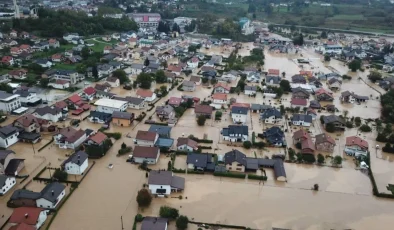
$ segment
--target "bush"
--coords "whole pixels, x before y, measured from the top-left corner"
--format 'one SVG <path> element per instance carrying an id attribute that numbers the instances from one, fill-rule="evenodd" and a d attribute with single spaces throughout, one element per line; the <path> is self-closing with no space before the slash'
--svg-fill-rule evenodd
<path id="1" fill-rule="evenodd" d="M 137 202 L 140 207 L 145 207 L 149 206 L 152 200 L 152 197 L 148 189 L 141 189 L 138 193 L 136 198 Z"/>
<path id="2" fill-rule="evenodd" d="M 182 230 L 183 230 L 187 229 L 189 220 L 188 219 L 188 218 L 189 217 L 185 216 L 182 215 L 178 217 L 176 221 L 176 225 L 177 229 Z"/>
<path id="3" fill-rule="evenodd" d="M 301 149 L 302 147 L 302 146 L 301 142 L 297 142 L 295 145 L 295 146 L 297 149 Z"/>
<path id="4" fill-rule="evenodd" d="M 372 130 L 372 128 L 366 124 L 363 124 L 359 129 L 361 130 L 359 131 L 366 132 L 371 132 Z"/>
<path id="5" fill-rule="evenodd" d="M 331 133 L 335 132 L 335 125 L 332 123 L 327 123 L 325 127 L 326 131 Z"/>
<path id="6" fill-rule="evenodd" d="M 292 161 L 295 160 L 295 155 L 296 155 L 295 151 L 291 148 L 289 148 L 288 151 L 289 155 L 289 159 Z"/>
<path id="7" fill-rule="evenodd" d="M 135 221 L 138 222 L 142 222 L 144 218 L 141 214 L 137 214 L 135 217 Z"/>
<path id="8" fill-rule="evenodd" d="M 252 147 L 252 143 L 249 141 L 244 141 L 243 143 L 243 147 L 247 149 L 250 149 Z"/>
<path id="9" fill-rule="evenodd" d="M 60 169 L 56 169 L 53 175 L 53 178 L 59 181 L 67 181 L 68 173 L 64 171 L 63 171 Z"/>
<path id="10" fill-rule="evenodd" d="M 119 132 L 112 133 L 108 132 L 104 132 L 105 135 L 110 138 L 114 138 L 115 140 L 119 140 L 121 137 L 123 135 Z"/>
<path id="11" fill-rule="evenodd" d="M 169 207 L 170 206 L 161 206 L 160 209 L 159 213 L 160 217 L 171 219 L 175 219 L 178 218 L 179 214 L 179 211 L 177 209 Z"/>
<path id="12" fill-rule="evenodd" d="M 245 174 L 238 173 L 222 172 L 214 172 L 214 174 L 212 175 L 217 176 L 226 177 L 237 178 L 241 178 L 241 179 L 245 178 Z"/>
<path id="13" fill-rule="evenodd" d="M 127 153 L 129 153 L 133 150 L 132 149 L 131 147 L 125 147 L 127 148 L 122 148 L 118 150 L 118 155 L 123 155 Z"/>
<path id="14" fill-rule="evenodd" d="M 189 135 L 191 136 L 187 137 L 197 142 L 198 143 L 209 143 L 207 144 L 213 143 L 213 140 L 204 139 L 200 139 L 196 137 L 192 136 L 194 135 Z"/>
<path id="15" fill-rule="evenodd" d="M 354 121 L 357 128 L 358 127 L 361 125 L 361 118 L 359 117 L 355 117 Z"/>
<path id="16" fill-rule="evenodd" d="M 342 157 L 340 156 L 335 156 L 333 160 L 333 163 L 337 165 L 341 165 L 342 161 Z"/>
<path id="17" fill-rule="evenodd" d="M 325 161 L 325 159 L 323 155 L 319 153 L 317 156 L 317 161 L 319 164 L 323 164 Z"/>
<path id="18" fill-rule="evenodd" d="M 346 127 L 349 128 L 353 128 L 353 122 L 349 121 L 346 122 Z"/>
<path id="19" fill-rule="evenodd" d="M 266 181 L 267 179 L 267 177 L 265 176 L 260 176 L 252 174 L 248 174 L 248 179 L 257 180 L 262 180 Z"/>
<path id="20" fill-rule="evenodd" d="M 303 161 L 309 163 L 315 163 L 316 161 L 315 155 L 313 154 L 304 154 L 303 157 Z"/>
<path id="21" fill-rule="evenodd" d="M 215 120 L 221 120 L 222 114 L 222 112 L 220 111 L 216 111 L 215 114 Z"/>

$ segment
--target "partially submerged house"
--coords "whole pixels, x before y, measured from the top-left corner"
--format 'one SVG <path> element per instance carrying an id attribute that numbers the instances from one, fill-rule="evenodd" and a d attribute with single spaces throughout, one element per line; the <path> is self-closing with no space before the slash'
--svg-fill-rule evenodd
<path id="1" fill-rule="evenodd" d="M 248 140 L 248 126 L 243 125 L 239 126 L 235 125 L 229 125 L 228 128 L 223 128 L 221 132 L 222 136 L 223 136 L 223 140 L 233 142 L 243 142 Z"/>
<path id="2" fill-rule="evenodd" d="M 173 172 L 169 171 L 167 171 L 153 170 L 149 172 L 148 183 L 149 189 L 151 193 L 159 196 L 169 195 L 174 192 L 179 192 L 184 190 L 185 186 L 185 180 L 184 178 L 173 175 Z"/>

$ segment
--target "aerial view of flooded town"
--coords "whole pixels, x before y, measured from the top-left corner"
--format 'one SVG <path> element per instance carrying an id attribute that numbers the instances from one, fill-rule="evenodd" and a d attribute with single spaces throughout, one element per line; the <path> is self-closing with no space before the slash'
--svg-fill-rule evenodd
<path id="1" fill-rule="evenodd" d="M 0 1 L 0 229 L 11 230 L 138 230 L 268 229 L 289 230 L 377 230 L 394 229 L 394 62 L 394 3 L 387 1 L 292 1 L 196 1 L 75 0 L 21 1 Z"/>

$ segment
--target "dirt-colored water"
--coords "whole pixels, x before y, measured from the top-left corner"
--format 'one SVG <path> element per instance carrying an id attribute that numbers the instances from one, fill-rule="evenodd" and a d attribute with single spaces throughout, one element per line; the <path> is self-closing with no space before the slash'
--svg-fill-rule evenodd
<path id="1" fill-rule="evenodd" d="M 159 207 L 164 204 L 179 208 L 180 212 L 198 221 L 215 222 L 248 226 L 259 229 L 267 229 L 272 226 L 295 229 L 392 229 L 394 209 L 392 201 L 373 197 L 371 193 L 372 188 L 368 176 L 356 170 L 352 158 L 342 155 L 346 136 L 359 134 L 355 128 L 340 134 L 332 134 L 337 143 L 333 156 L 338 155 L 345 157 L 342 169 L 285 163 L 288 183 L 275 182 L 272 170 L 267 169 L 268 181 L 263 185 L 256 181 L 215 177 L 208 175 L 180 175 L 186 177 L 186 190 L 182 194 L 185 199 L 154 199 L 149 209 L 139 210 L 135 200 L 137 192 L 147 180 L 144 173 L 135 166 L 126 162 L 126 156 L 117 158 L 116 154 L 122 143 L 133 146 L 132 138 L 126 138 L 126 133 L 134 138 L 138 130 L 149 130 L 149 125 L 136 123 L 131 127 L 111 127 L 109 132 L 123 132 L 123 137 L 115 143 L 106 156 L 98 160 L 83 182 L 61 209 L 50 228 L 55 230 L 72 229 L 91 230 L 120 229 L 122 216 L 124 229 L 131 229 L 135 215 L 140 211 L 145 215 L 157 215 Z M 240 147 L 232 146 L 221 140 L 220 132 L 222 128 L 232 124 L 228 110 L 223 112 L 222 121 L 207 120 L 206 125 L 201 127 L 196 124 L 194 110 L 188 109 L 171 132 L 171 137 L 175 139 L 192 134 L 201 138 L 205 135 L 214 142 L 211 151 L 222 155 L 236 147 L 250 157 L 259 157 L 270 156 L 275 153 L 284 153 L 282 148 L 269 148 L 262 150 L 247 150 Z M 33 175 L 48 163 L 57 168 L 71 150 L 60 150 L 53 144 L 35 155 L 30 144 L 19 143 L 11 147 L 22 158 L 26 158 L 26 173 Z M 373 150 L 371 160 L 376 180 L 380 191 L 387 191 L 385 187 L 388 183 L 394 183 L 393 156 Z M 286 73 L 286 79 L 300 72 L 300 67 L 292 60 L 300 54 L 271 54 L 266 51 L 266 56 L 264 69 L 275 68 Z M 358 75 L 365 80 L 367 72 L 352 74 L 339 61 L 333 60 L 328 64 L 342 74 L 346 73 L 355 77 L 350 81 L 344 82 L 341 91 L 350 90 L 363 95 L 377 95 L 377 92 L 358 79 Z M 337 99 L 333 102 L 340 111 L 338 115 L 346 108 L 349 112 L 349 116 L 374 117 L 380 110 L 378 99 L 371 100 L 361 105 L 341 105 Z M 163 104 L 169 97 L 187 95 L 208 99 L 213 89 L 197 85 L 196 92 L 182 92 L 175 89 L 155 105 Z M 325 72 L 332 72 L 320 60 L 320 56 L 311 50 L 302 50 L 303 57 L 311 59 L 311 65 L 304 66 L 305 70 L 313 70 Z M 279 106 L 278 100 L 265 98 L 259 93 L 255 98 L 241 95 L 229 95 L 239 102 L 268 104 Z M 260 133 L 270 126 L 259 123 L 259 114 L 250 114 L 247 121 L 250 132 Z M 135 96 L 135 90 L 128 91 L 121 88 L 113 88 L 111 92 L 124 96 Z M 156 169 L 166 169 L 170 158 L 162 155 L 158 164 L 152 167 Z M 186 156 L 177 156 L 174 167 L 179 168 L 186 168 Z M 10 196 L 0 197 L 0 203 L 4 214 L 8 217 L 13 210 L 3 207 Z M 371 147 L 375 146 L 376 132 L 359 135 L 370 142 Z M 96 130 L 102 126 L 85 120 L 79 126 L 83 129 L 89 128 Z M 324 132 L 318 120 L 310 129 L 312 136 Z M 282 105 L 288 106 L 290 102 L 290 95 L 283 95 Z M 309 190 L 317 182 L 320 186 L 320 191 L 316 193 Z M 286 139 L 290 144 L 293 131 L 286 133 Z M 35 145 L 36 150 L 49 140 L 49 135 L 43 142 Z M 138 115 L 142 111 L 128 109 Z M 113 170 L 108 168 L 108 164 L 114 164 Z M 222 54 L 220 49 L 211 54 Z M 154 116 L 154 111 L 147 112 L 149 116 Z M 252 49 L 252 43 L 243 45 Z M 161 85 L 151 85 L 153 90 Z"/>

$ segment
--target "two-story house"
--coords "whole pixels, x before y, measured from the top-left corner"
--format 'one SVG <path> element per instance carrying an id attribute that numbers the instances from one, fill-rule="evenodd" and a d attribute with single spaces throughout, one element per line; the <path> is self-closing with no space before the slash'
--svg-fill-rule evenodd
<path id="1" fill-rule="evenodd" d="M 61 165 L 61 166 L 63 170 L 64 171 L 71 175 L 83 175 L 84 171 L 85 172 L 88 167 L 88 155 L 86 152 L 82 151 L 78 151 L 69 156 Z"/>
<path id="2" fill-rule="evenodd" d="M 6 113 L 10 113 L 15 110 L 21 107 L 21 105 L 20 96 L 17 94 L 10 94 L 4 91 L 0 91 L 0 111 L 2 111 Z"/>
<path id="3" fill-rule="evenodd" d="M 59 108 L 46 106 L 45 107 L 39 108 L 36 109 L 33 113 L 34 116 L 41 119 L 48 120 L 53 121 L 51 122 L 56 122 L 60 121 L 63 117 L 63 110 Z"/>
<path id="4" fill-rule="evenodd" d="M 243 125 L 241 126 L 231 125 L 227 127 L 229 128 L 223 128 L 221 132 L 222 136 L 223 136 L 223 140 L 233 142 L 243 142 L 248 140 L 248 126 Z"/>
<path id="5" fill-rule="evenodd" d="M 231 116 L 234 123 L 239 124 L 245 124 L 247 120 L 248 112 L 249 109 L 245 107 L 243 107 L 233 106 L 231 109 Z"/>
<path id="6" fill-rule="evenodd" d="M 222 83 L 217 83 L 214 87 L 213 92 L 216 93 L 226 93 L 226 94 L 230 93 L 230 91 L 231 87 Z"/>
<path id="7" fill-rule="evenodd" d="M 175 117 L 175 112 L 173 107 L 169 105 L 164 105 L 166 106 L 157 106 L 156 108 L 156 112 L 157 116 L 161 119 L 171 119 Z"/>
<path id="8" fill-rule="evenodd" d="M 269 124 L 276 124 L 282 121 L 282 115 L 279 110 L 276 109 L 276 108 L 273 108 L 265 110 L 260 114 L 260 118 L 264 123 Z"/>
<path id="9" fill-rule="evenodd" d="M 324 133 L 316 135 L 315 136 L 315 146 L 316 150 L 320 151 L 329 152 L 333 152 L 336 145 L 335 141 L 331 136 Z"/>
<path id="10" fill-rule="evenodd" d="M 157 141 L 159 137 L 159 135 L 155 132 L 145 131 L 139 130 L 134 140 L 135 145 L 142 146 L 146 146 L 153 147 Z"/>
<path id="11" fill-rule="evenodd" d="M 67 128 L 60 129 L 57 134 L 54 135 L 55 144 L 56 144 L 60 147 L 58 148 L 73 149 L 77 149 L 87 138 L 85 131 L 81 130 L 77 130 L 71 127 L 67 127 Z"/>
<path id="12" fill-rule="evenodd" d="M 35 106 L 41 103 L 42 101 L 43 100 L 39 97 L 38 97 L 36 93 L 31 91 L 27 88 L 19 88 L 13 93 L 19 95 L 19 98 L 22 105 L 31 106 Z"/>

